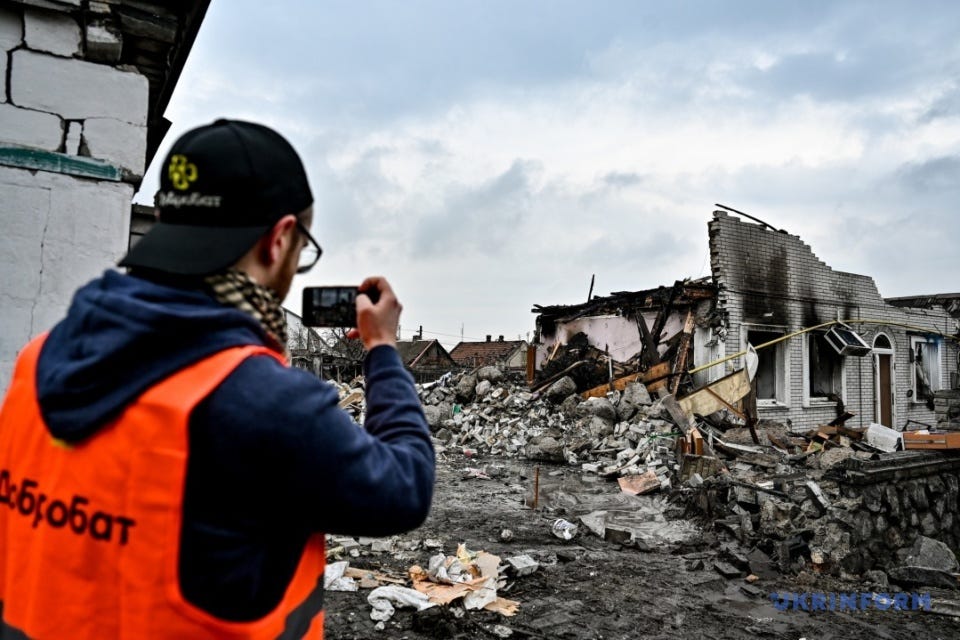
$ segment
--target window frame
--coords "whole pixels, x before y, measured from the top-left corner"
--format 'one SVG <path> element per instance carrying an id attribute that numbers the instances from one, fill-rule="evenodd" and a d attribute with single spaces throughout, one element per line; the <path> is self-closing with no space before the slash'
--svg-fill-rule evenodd
<path id="1" fill-rule="evenodd" d="M 910 388 L 912 392 L 910 398 L 910 404 L 915 405 L 926 404 L 927 400 L 919 397 L 917 385 L 916 359 L 917 345 L 923 344 L 936 346 L 936 353 L 935 364 L 936 368 L 935 375 L 931 375 L 930 363 L 924 362 L 930 382 L 931 394 L 943 389 L 942 372 L 942 345 L 940 340 L 920 335 L 909 335 L 910 350 L 908 360 L 910 368 Z"/>
<path id="2" fill-rule="evenodd" d="M 825 336 L 826 331 L 817 332 L 813 331 L 802 334 L 802 363 L 803 385 L 803 407 L 820 406 L 836 406 L 837 402 L 821 395 L 812 395 L 811 382 L 810 342 L 812 338 Z M 839 376 L 835 383 L 839 385 L 839 396 L 842 403 L 847 405 L 846 356 L 839 355 L 824 339 L 823 346 L 839 359 Z"/>
<path id="3" fill-rule="evenodd" d="M 774 383 L 775 389 L 775 399 L 765 399 L 757 398 L 757 408 L 777 408 L 788 409 L 790 404 L 790 356 L 789 341 L 785 340 L 770 348 L 775 349 L 775 379 Z M 782 325 L 768 325 L 744 323 L 741 326 L 741 338 L 742 350 L 746 351 L 749 342 L 749 333 L 754 332 L 773 333 L 782 337 L 789 333 L 788 328 Z"/>

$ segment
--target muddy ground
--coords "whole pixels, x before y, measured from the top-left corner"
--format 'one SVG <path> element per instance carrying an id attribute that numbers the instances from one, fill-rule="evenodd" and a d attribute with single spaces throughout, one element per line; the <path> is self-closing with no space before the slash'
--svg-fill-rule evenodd
<path id="1" fill-rule="evenodd" d="M 776 610 L 768 596 L 772 592 L 878 592 L 864 584 L 805 573 L 795 576 L 768 575 L 756 583 L 753 595 L 743 592 L 744 578 L 723 578 L 712 565 L 737 544 L 702 521 L 693 535 L 685 528 L 678 537 L 668 523 L 654 524 L 656 510 L 675 517 L 680 509 L 656 499 L 645 499 L 638 520 L 648 520 L 654 540 L 660 530 L 671 543 L 623 547 L 598 538 L 582 526 L 574 540 L 564 541 L 551 534 L 551 524 L 560 516 L 576 522 L 578 514 L 620 499 L 618 484 L 582 474 L 578 468 L 540 465 L 541 493 L 537 511 L 526 505 L 532 501 L 533 464 L 493 458 L 468 459 L 456 452 L 439 456 L 436 491 L 431 516 L 421 528 L 398 538 L 397 551 L 374 553 L 367 546 L 359 557 L 349 559 L 351 566 L 403 575 L 413 563 L 426 567 L 429 557 L 438 552 L 421 544 L 428 539 L 442 540 L 444 554 L 453 555 L 459 542 L 474 551 L 484 550 L 505 559 L 525 552 L 541 562 L 534 574 L 514 579 L 499 595 L 521 602 L 518 614 L 510 618 L 486 611 L 465 611 L 455 604 L 414 613 L 400 608 L 381 631 L 376 629 L 366 597 L 370 590 L 326 593 L 326 637 L 334 639 L 389 638 L 548 638 L 593 639 L 660 638 L 667 639 L 712 638 L 831 639 L 960 638 L 960 618 L 936 613 L 870 610 L 857 612 Z M 928 589 L 935 603 L 957 602 L 957 593 Z M 468 477 L 467 468 L 486 469 L 492 477 L 488 480 Z M 501 539 L 502 529 L 510 529 L 514 536 L 507 543 Z"/>

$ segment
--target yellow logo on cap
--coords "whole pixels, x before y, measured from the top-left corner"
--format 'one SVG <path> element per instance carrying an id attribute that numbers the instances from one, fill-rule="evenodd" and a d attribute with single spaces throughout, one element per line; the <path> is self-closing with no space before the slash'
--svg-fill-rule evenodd
<path id="1" fill-rule="evenodd" d="M 175 155 L 171 157 L 168 172 L 169 177 L 174 188 L 182 191 L 188 189 L 190 184 L 196 180 L 198 176 L 196 165 L 188 162 L 186 156 L 182 155 Z"/>

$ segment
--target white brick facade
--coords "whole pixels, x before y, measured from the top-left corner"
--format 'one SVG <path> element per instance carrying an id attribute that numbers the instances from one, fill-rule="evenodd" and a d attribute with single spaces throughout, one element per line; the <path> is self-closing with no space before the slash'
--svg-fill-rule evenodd
<path id="1" fill-rule="evenodd" d="M 893 349 L 893 422 L 902 429 L 910 420 L 933 426 L 936 420 L 933 409 L 907 395 L 912 388 L 911 336 L 926 337 L 939 340 L 939 379 L 936 388 L 946 388 L 957 365 L 957 343 L 932 336 L 956 333 L 956 321 L 941 307 L 927 310 L 900 308 L 885 303 L 870 277 L 831 270 L 799 238 L 719 213 L 709 225 L 713 276 L 720 287 L 718 305 L 726 316 L 726 337 L 723 348 L 725 356 L 746 348 L 748 331 L 753 327 L 789 333 L 835 320 L 847 320 L 870 346 L 881 331 L 891 342 Z M 789 423 L 795 431 L 810 429 L 833 420 L 837 413 L 837 402 L 809 399 L 805 391 L 809 374 L 805 338 L 799 337 L 783 342 L 782 370 L 778 371 L 782 388 L 776 399 L 759 407 L 759 417 Z M 873 355 L 843 358 L 841 396 L 848 410 L 856 414 L 852 424 L 862 427 L 876 421 L 877 366 Z M 726 365 L 729 370 L 741 366 L 736 360 Z"/>
<path id="2" fill-rule="evenodd" d="M 24 15 L 24 38 L 28 48 L 35 51 L 46 52 L 61 56 L 70 57 L 80 53 L 81 35 L 79 26 L 75 20 L 68 15 L 56 12 L 37 9 L 27 9 Z"/>
<path id="3" fill-rule="evenodd" d="M 70 58 L 64 58 L 26 50 L 18 50 L 12 53 L 10 100 L 19 107 L 54 113 L 68 119 L 80 119 L 106 117 L 141 126 L 146 124 L 148 105 L 148 80 L 138 73 L 118 70 L 113 67 Z"/>
<path id="4" fill-rule="evenodd" d="M 63 142 L 63 122 L 58 116 L 48 113 L 18 108 L 9 104 L 0 104 L 0 141 L 7 143 L 51 151 L 59 150 Z"/>

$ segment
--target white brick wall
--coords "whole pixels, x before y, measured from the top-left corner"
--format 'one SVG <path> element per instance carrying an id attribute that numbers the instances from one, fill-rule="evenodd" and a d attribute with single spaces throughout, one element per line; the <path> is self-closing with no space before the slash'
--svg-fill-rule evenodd
<path id="1" fill-rule="evenodd" d="M 148 111 L 148 80 L 138 73 L 121 71 L 112 67 L 74 59 L 66 59 L 26 50 L 19 50 L 12 53 L 10 100 L 18 106 L 57 114 L 66 119 L 79 119 L 106 117 L 141 126 L 145 125 Z"/>
<path id="2" fill-rule="evenodd" d="M 24 16 L 24 38 L 28 47 L 33 50 L 47 52 L 62 56 L 71 56 L 80 53 L 81 35 L 78 23 L 68 15 L 62 13 L 37 9 L 26 9 Z"/>
<path id="3" fill-rule="evenodd" d="M 48 329 L 61 318 L 75 290 L 113 265 L 125 253 L 129 228 L 129 209 L 134 187 L 125 183 L 108 183 L 79 179 L 59 174 L 0 167 L 0 220 L 5 228 L 0 237 L 0 254 L 6 257 L 7 276 L 0 287 L 0 324 L 4 329 L 0 334 L 0 388 L 6 388 L 15 356 L 26 340 Z"/>
<path id="4" fill-rule="evenodd" d="M 91 157 L 104 159 L 126 170 L 138 177 L 143 176 L 146 152 L 146 127 L 134 125 L 111 118 L 89 118 L 84 121 L 82 139 Z"/>
<path id="5" fill-rule="evenodd" d="M 23 40 L 23 19 L 20 12 L 11 8 L 4 6 L 0 6 L 0 51 L 6 52 L 11 50 L 20 45 Z"/>
<path id="6" fill-rule="evenodd" d="M 722 286 L 718 304 L 727 311 L 728 332 L 724 354 L 733 354 L 745 346 L 744 323 L 781 324 L 790 332 L 837 319 L 838 311 L 842 319 L 866 319 L 880 322 L 853 325 L 869 344 L 880 329 L 894 342 L 894 424 L 902 428 L 909 419 L 934 425 L 934 413 L 922 403 L 913 402 L 906 396 L 911 384 L 908 329 L 896 325 L 906 324 L 951 333 L 955 322 L 943 309 L 909 310 L 885 304 L 871 277 L 834 271 L 817 258 L 809 247 L 797 237 L 768 230 L 722 214 L 710 223 L 711 262 L 715 279 Z M 803 340 L 796 338 L 787 342 L 789 408 L 760 409 L 761 417 L 791 423 L 793 430 L 809 429 L 830 421 L 836 414 L 836 405 L 802 407 L 804 379 L 808 375 L 803 365 Z M 853 423 L 864 427 L 875 419 L 875 383 L 874 359 L 872 355 L 863 358 L 847 357 L 844 364 L 846 409 L 857 414 Z M 946 386 L 956 366 L 956 347 L 945 342 L 941 349 L 941 385 Z M 729 369 L 742 365 L 736 362 L 729 365 Z"/>
<path id="7" fill-rule="evenodd" d="M 60 148 L 63 138 L 62 120 L 57 116 L 52 114 L 20 108 L 7 104 L 0 104 L 0 142 L 9 143 L 51 151 L 56 151 Z"/>
<path id="8" fill-rule="evenodd" d="M 66 14 L 30 9 L 12 8 L 5 4 L 0 10 L 0 98 L 0 143 L 74 155 L 86 153 L 126 170 L 128 176 L 141 176 L 144 170 L 149 83 L 143 75 L 71 57 L 79 54 L 82 43 L 78 24 Z M 114 265 L 127 249 L 132 185 L 124 182 L 100 181 L 57 173 L 0 166 L 0 255 L 5 256 L 6 276 L 0 280 L 0 387 L 5 390 L 16 354 L 29 338 L 52 327 L 62 317 L 76 289 Z"/>

